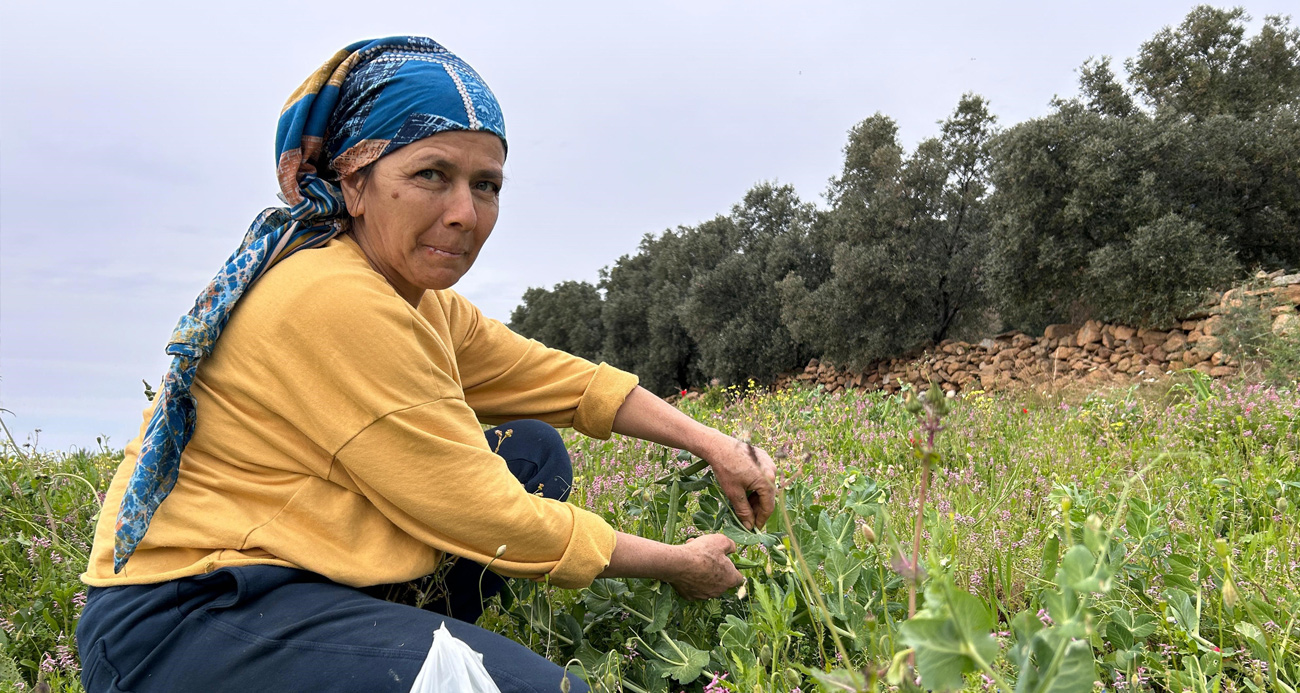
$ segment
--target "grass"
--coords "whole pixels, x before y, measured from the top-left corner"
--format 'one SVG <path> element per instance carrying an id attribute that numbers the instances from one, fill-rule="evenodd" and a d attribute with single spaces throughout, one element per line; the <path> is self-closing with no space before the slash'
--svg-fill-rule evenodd
<path id="1" fill-rule="evenodd" d="M 1026 609 L 1051 622 L 1044 599 L 1060 582 L 1055 569 L 1060 552 L 1094 532 L 1092 515 L 1114 521 L 1114 583 L 1094 593 L 1083 640 L 1091 644 L 1100 689 L 1294 691 L 1300 676 L 1300 603 L 1300 524 L 1294 520 L 1300 495 L 1300 397 L 1293 386 L 1209 382 L 1187 374 L 1168 383 L 1094 393 L 976 393 L 959 398 L 946 420 L 924 512 L 923 561 L 930 575 L 922 615 L 939 619 L 942 584 L 977 598 L 999 647 L 988 671 L 959 671 L 969 690 L 989 689 L 1021 672 L 1011 623 Z M 864 685 L 894 664 L 894 686 L 915 687 L 899 677 L 908 584 L 889 567 L 899 546 L 910 547 L 917 506 L 916 422 L 896 396 L 801 389 L 743 392 L 714 390 L 682 408 L 706 423 L 763 446 L 779 458 L 789 520 L 775 519 L 773 541 L 744 547 L 750 593 L 703 604 L 676 604 L 642 580 L 578 591 L 532 588 L 490 610 L 482 623 L 586 671 L 598 688 L 636 690 L 812 690 L 821 669 L 865 670 Z M 11 662 L 26 691 L 42 679 L 55 691 L 76 691 L 77 662 L 71 637 L 84 591 L 76 578 L 85 562 L 98 499 L 122 454 L 108 448 L 59 454 L 9 444 L 0 455 L 0 531 L 6 539 L 0 557 L 0 682 Z M 679 501 L 646 480 L 679 471 L 686 463 L 659 447 L 619 437 L 603 442 L 570 438 L 576 476 L 571 501 L 600 513 L 622 530 L 677 541 L 722 523 L 707 489 L 686 479 Z M 632 615 L 643 611 L 668 608 L 675 617 L 657 627 Z M 925 673 L 925 649 L 913 648 Z M 838 526 L 844 543 L 829 547 Z M 811 553 L 803 566 L 790 556 Z"/>

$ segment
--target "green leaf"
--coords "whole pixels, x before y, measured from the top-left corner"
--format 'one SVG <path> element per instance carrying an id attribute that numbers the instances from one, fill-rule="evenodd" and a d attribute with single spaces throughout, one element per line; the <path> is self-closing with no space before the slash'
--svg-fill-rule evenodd
<path id="1" fill-rule="evenodd" d="M 1167 559 L 1172 573 L 1184 577 L 1191 577 L 1195 572 L 1195 564 L 1193 560 L 1185 555 L 1177 554 L 1171 554 Z"/>
<path id="2" fill-rule="evenodd" d="M 720 642 L 727 650 L 751 650 L 756 642 L 756 635 L 750 624 L 734 615 L 728 614 L 724 622 L 719 625 L 718 632 Z"/>
<path id="3" fill-rule="evenodd" d="M 871 640 L 871 632 L 869 628 L 869 616 L 865 607 L 852 599 L 847 599 L 844 605 L 844 613 L 842 617 L 844 629 L 849 632 L 853 633 L 855 646 L 862 650 L 866 650 Z"/>
<path id="4" fill-rule="evenodd" d="M 709 652 L 697 649 L 686 643 L 674 639 L 664 634 L 661 638 L 660 644 L 653 649 L 664 659 L 662 677 L 670 676 L 680 683 L 687 684 L 697 679 L 709 662 Z"/>
<path id="5" fill-rule="evenodd" d="M 835 586 L 837 594 L 844 594 L 855 584 L 866 561 L 836 548 L 827 552 L 824 567 L 828 577 Z M 830 599 L 836 600 L 833 594 Z"/>
<path id="6" fill-rule="evenodd" d="M 855 527 L 852 516 L 848 514 L 838 514 L 833 518 L 823 511 L 819 516 L 817 528 L 817 535 L 823 546 L 828 552 L 834 548 L 839 548 L 845 552 L 854 548 L 853 531 Z"/>
<path id="7" fill-rule="evenodd" d="M 1183 576 L 1175 574 L 1164 574 L 1163 581 L 1166 585 L 1180 588 L 1190 592 L 1194 592 L 1197 586 L 1189 579 Z"/>
<path id="8" fill-rule="evenodd" d="M 1130 536 L 1140 539 L 1146 537 L 1150 530 L 1152 512 L 1149 505 L 1140 499 L 1133 498 L 1129 500 L 1129 506 L 1125 518 L 1125 528 Z"/>
<path id="9" fill-rule="evenodd" d="M 1155 632 L 1156 627 L 1156 620 L 1148 614 L 1135 615 L 1131 610 L 1123 609 L 1116 609 L 1110 612 L 1110 621 L 1107 625 L 1106 630 L 1107 637 L 1113 646 L 1119 650 L 1128 650 Z"/>
<path id="10" fill-rule="evenodd" d="M 1096 676 L 1095 662 L 1091 646 L 1084 640 L 1057 636 L 1055 628 L 1048 628 L 1035 637 L 1034 646 L 1037 668 L 1033 687 L 1024 690 L 1033 693 L 1091 693 Z M 1017 686 L 1018 691 L 1023 690 Z"/>
<path id="11" fill-rule="evenodd" d="M 597 616 L 603 615 L 621 604 L 624 597 L 629 591 L 626 585 L 621 581 L 610 579 L 596 579 L 589 588 L 583 591 L 582 595 L 583 601 L 589 612 Z"/>
<path id="12" fill-rule="evenodd" d="M 615 651 L 605 652 L 598 651 L 588 642 L 584 641 L 575 651 L 573 655 L 582 665 L 588 673 L 595 672 L 612 657 L 617 659 L 618 655 Z"/>
<path id="13" fill-rule="evenodd" d="M 11 684 L 21 681 L 22 679 L 17 666 L 13 659 L 6 654 L 0 652 L 0 683 Z"/>
<path id="14" fill-rule="evenodd" d="M 798 545 L 808 565 L 819 565 L 824 561 L 826 549 L 818 535 L 812 528 L 805 519 L 801 518 L 795 522 L 790 536 Z"/>
<path id="15" fill-rule="evenodd" d="M 925 686 L 932 689 L 955 690 L 963 687 L 965 674 L 975 671 L 979 668 L 977 661 L 991 662 L 997 653 L 997 644 L 989 632 L 992 627 L 992 620 L 980 599 L 946 584 L 931 584 L 926 590 L 926 608 L 900 626 L 900 632 L 905 643 L 915 649 L 917 669 Z"/>
<path id="16" fill-rule="evenodd" d="M 855 693 L 861 690 L 869 690 L 869 684 L 861 672 L 846 670 L 823 671 L 813 668 L 804 668 L 805 673 L 817 682 L 821 690 L 827 692 L 840 692 Z"/>
<path id="17" fill-rule="evenodd" d="M 943 690 L 955 690 L 962 687 L 965 674 L 975 669 L 973 662 L 966 653 L 959 639 L 955 638 L 950 622 L 943 618 L 925 618 L 918 615 L 899 626 L 904 641 L 915 649 L 917 668 L 925 687 Z"/>
<path id="18" fill-rule="evenodd" d="M 1059 538 L 1054 535 L 1049 537 L 1045 543 L 1042 555 L 1042 569 L 1040 575 L 1047 580 L 1052 580 L 1056 575 L 1059 565 L 1060 558 L 1059 551 Z"/>
<path id="19" fill-rule="evenodd" d="M 887 682 L 894 686 L 901 686 L 909 667 L 908 663 L 911 656 L 915 651 L 909 648 L 896 652 L 886 673 L 886 678 Z"/>
<path id="20" fill-rule="evenodd" d="M 1101 556 L 1106 554 L 1105 550 L 1109 540 L 1109 535 L 1101 527 L 1096 517 L 1091 517 L 1085 522 L 1084 529 L 1084 544 L 1096 555 Z"/>
<path id="21" fill-rule="evenodd" d="M 724 524 L 720 532 L 731 539 L 739 546 L 749 546 L 764 543 L 765 535 L 762 533 L 750 531 L 734 524 Z"/>
<path id="22" fill-rule="evenodd" d="M 1120 610 L 1111 613 L 1111 620 L 1106 627 L 1106 637 L 1116 650 L 1127 650 L 1133 647 L 1134 643 L 1132 628 L 1132 615 L 1129 611 Z"/>
<path id="23" fill-rule="evenodd" d="M 1026 610 L 1019 613 L 1012 619 L 1011 626 L 1015 639 L 1015 643 L 1008 652 L 1008 657 L 1023 670 L 1030 666 L 1032 658 L 1032 642 L 1035 635 L 1045 627 L 1040 619 L 1032 611 Z"/>
<path id="24" fill-rule="evenodd" d="M 1164 596 L 1168 603 L 1171 614 L 1179 626 L 1190 635 L 1199 635 L 1199 620 L 1196 615 L 1196 611 L 1187 593 L 1177 588 L 1165 589 Z"/>
<path id="25" fill-rule="evenodd" d="M 1157 619 L 1151 615 L 1145 614 L 1139 614 L 1134 616 L 1132 631 L 1135 640 L 1141 641 L 1152 635 L 1156 631 L 1157 623 Z"/>
<path id="26" fill-rule="evenodd" d="M 1263 633 L 1258 627 L 1251 623 L 1247 622 L 1239 622 L 1234 625 L 1234 630 L 1245 639 L 1249 648 L 1256 659 L 1267 661 L 1270 656 L 1270 649 Z"/>
<path id="27" fill-rule="evenodd" d="M 666 584 L 661 583 L 659 592 L 655 598 L 651 623 L 645 627 L 645 633 L 654 633 L 663 629 L 667 624 L 674 610 L 676 602 L 673 589 Z"/>
<path id="28" fill-rule="evenodd" d="M 581 645 L 584 640 L 584 635 L 582 627 L 574 617 L 568 613 L 558 613 L 555 618 L 555 630 L 562 635 L 569 639 L 573 645 Z"/>
<path id="29" fill-rule="evenodd" d="M 1087 547 L 1082 545 L 1075 545 L 1067 552 L 1062 560 L 1057 576 L 1057 581 L 1060 585 L 1067 586 L 1080 591 L 1089 591 L 1096 579 L 1090 579 L 1096 563 L 1095 557 Z"/>
<path id="30" fill-rule="evenodd" d="M 710 514 L 703 511 L 697 511 L 692 514 L 691 520 L 693 525 L 704 533 L 716 533 L 722 528 L 723 524 L 722 519 L 713 514 Z"/>

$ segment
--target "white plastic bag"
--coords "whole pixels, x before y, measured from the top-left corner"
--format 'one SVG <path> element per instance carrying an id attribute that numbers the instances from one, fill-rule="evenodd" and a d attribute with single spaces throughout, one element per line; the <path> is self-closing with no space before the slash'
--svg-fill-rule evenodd
<path id="1" fill-rule="evenodd" d="M 430 651 L 411 688 L 411 693 L 501 693 L 487 672 L 482 662 L 482 654 L 475 651 L 465 642 L 454 637 L 443 623 L 435 633 Z"/>

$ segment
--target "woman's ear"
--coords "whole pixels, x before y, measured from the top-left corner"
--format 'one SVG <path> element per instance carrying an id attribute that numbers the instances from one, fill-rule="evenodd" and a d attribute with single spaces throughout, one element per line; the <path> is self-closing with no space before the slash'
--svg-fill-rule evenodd
<path id="1" fill-rule="evenodd" d="M 368 166 L 347 176 L 340 180 L 340 186 L 344 196 L 346 209 L 349 215 L 354 218 L 362 216 L 364 212 L 363 194 L 370 171 Z"/>

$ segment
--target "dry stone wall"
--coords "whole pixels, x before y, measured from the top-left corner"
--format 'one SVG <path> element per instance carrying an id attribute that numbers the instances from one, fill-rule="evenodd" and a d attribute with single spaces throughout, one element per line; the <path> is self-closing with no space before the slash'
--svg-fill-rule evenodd
<path id="1" fill-rule="evenodd" d="M 1236 375 L 1239 365 L 1222 349 L 1226 314 L 1250 301 L 1270 311 L 1274 333 L 1300 336 L 1300 274 L 1273 273 L 1256 277 L 1266 286 L 1257 290 L 1235 289 L 1213 296 L 1200 311 L 1167 330 L 1141 329 L 1092 321 L 1079 325 L 1050 325 L 1040 337 L 1017 332 L 1004 333 L 975 344 L 956 341 L 943 342 L 916 358 L 885 360 L 862 372 L 852 372 L 814 358 L 800 373 L 785 375 L 775 383 L 779 388 L 793 381 L 820 384 L 831 391 L 850 387 L 897 392 L 905 382 L 921 388 L 936 380 L 945 390 L 960 391 L 1001 389 L 1022 385 L 1075 382 L 1120 384 L 1162 377 L 1173 371 L 1191 368 L 1215 378 Z"/>

